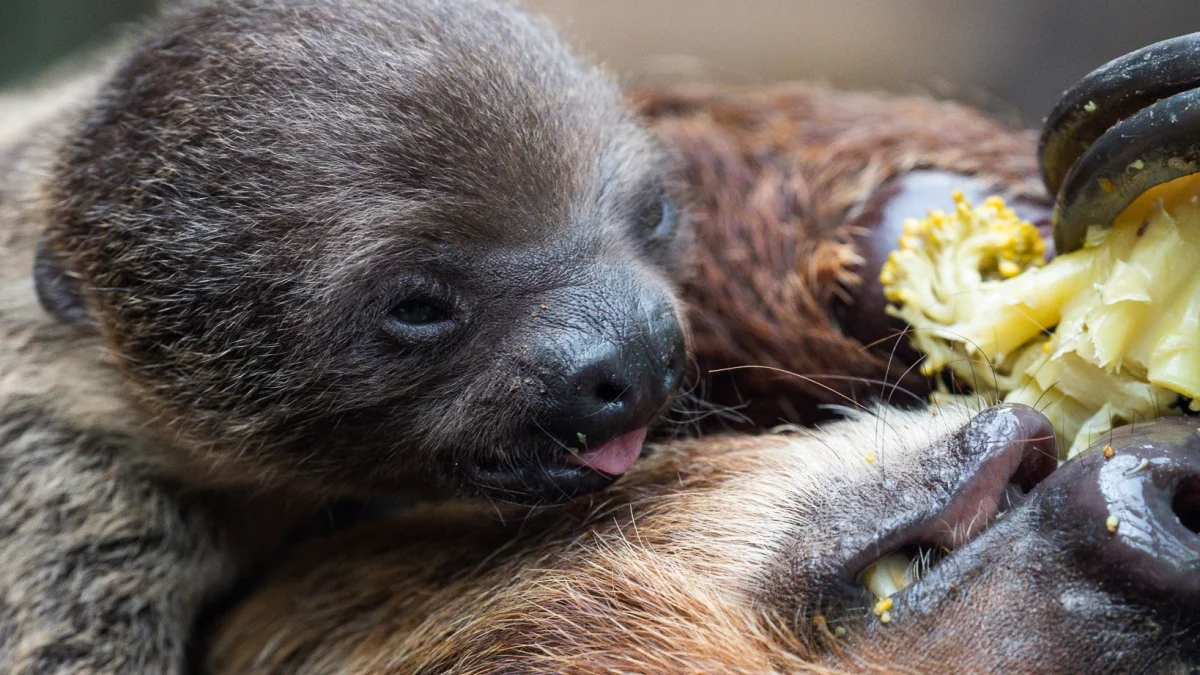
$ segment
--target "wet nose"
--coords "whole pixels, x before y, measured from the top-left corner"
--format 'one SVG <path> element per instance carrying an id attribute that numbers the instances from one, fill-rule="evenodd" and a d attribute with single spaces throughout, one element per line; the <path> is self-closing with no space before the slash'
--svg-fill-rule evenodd
<path id="1" fill-rule="evenodd" d="M 623 434 L 649 425 L 663 410 L 680 385 L 686 360 L 683 331 L 670 308 L 658 313 L 656 318 L 616 339 L 597 339 L 583 349 L 581 354 L 568 363 L 564 375 L 551 390 L 548 430 L 570 446 L 595 446 Z"/>
<path id="2" fill-rule="evenodd" d="M 1200 600 L 1200 423 L 1190 418 L 1161 419 L 1120 429 L 1076 460 L 1067 463 L 1037 488 L 1044 493 L 1049 526 L 1061 529 L 1061 536 L 1075 539 L 1082 566 L 1098 581 L 1125 592 L 1149 595 L 1152 599 L 1192 604 Z"/>

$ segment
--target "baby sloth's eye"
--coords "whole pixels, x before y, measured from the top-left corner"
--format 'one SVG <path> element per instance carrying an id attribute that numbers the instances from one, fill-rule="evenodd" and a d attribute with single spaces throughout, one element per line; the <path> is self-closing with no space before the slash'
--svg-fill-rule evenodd
<path id="1" fill-rule="evenodd" d="M 444 320 L 447 316 L 445 311 L 431 302 L 422 300 L 412 300 L 402 303 L 394 308 L 391 313 L 392 317 L 401 322 L 412 325 L 424 325 Z"/>
<path id="2" fill-rule="evenodd" d="M 662 236 L 668 233 L 673 229 L 676 218 L 676 208 L 673 202 L 666 196 L 660 196 L 643 208 L 639 218 L 639 229 L 648 233 L 653 237 Z"/>
<path id="3" fill-rule="evenodd" d="M 415 297 L 403 301 L 393 307 L 389 314 L 392 320 L 404 329 L 416 329 L 424 331 L 437 328 L 449 323 L 451 319 L 449 310 L 444 303 L 431 298 Z"/>

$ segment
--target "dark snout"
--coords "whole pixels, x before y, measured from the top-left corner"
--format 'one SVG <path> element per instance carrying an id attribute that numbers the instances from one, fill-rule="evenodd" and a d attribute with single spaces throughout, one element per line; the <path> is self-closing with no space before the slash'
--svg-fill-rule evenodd
<path id="1" fill-rule="evenodd" d="M 530 327 L 520 332 L 526 385 L 532 392 L 528 402 L 532 415 L 526 434 L 528 446 L 506 448 L 504 457 L 467 467 L 469 482 L 493 497 L 509 501 L 543 504 L 561 502 L 605 487 L 628 470 L 641 454 L 647 430 L 666 410 L 679 389 L 686 362 L 685 340 L 669 289 L 620 269 L 592 274 L 587 282 L 546 294 L 526 318 Z"/>
<path id="2" fill-rule="evenodd" d="M 930 522 L 906 533 L 880 553 L 924 548 L 942 551 L 925 572 L 892 595 L 887 622 L 878 609 L 866 622 L 863 640 L 890 663 L 923 672 L 941 672 L 944 663 L 957 663 L 962 672 L 1117 673 L 1193 672 L 1200 662 L 1200 551 L 1200 421 L 1188 418 L 1162 419 L 1118 429 L 1087 452 L 1055 469 L 1047 420 L 1031 409 L 1001 406 L 981 412 L 940 457 L 951 469 L 931 469 L 925 480 L 936 481 L 948 474 L 965 476 L 953 497 Z M 875 602 L 886 587 L 877 574 L 862 576 Z M 919 650 L 897 636 L 928 640 Z"/>
<path id="3" fill-rule="evenodd" d="M 548 360 L 542 429 L 564 445 L 568 462 L 585 464 L 610 475 L 619 475 L 627 469 L 634 448 L 615 448 L 613 442 L 638 441 L 637 435 L 661 415 L 677 391 L 686 363 L 684 335 L 669 297 L 662 291 L 634 286 L 618 287 L 605 294 L 578 298 L 582 313 L 569 325 L 543 332 L 542 352 Z"/>
<path id="4" fill-rule="evenodd" d="M 1192 608 L 1189 615 L 1200 618 L 1200 547 L 1200 422 L 1189 418 L 1159 420 L 1121 429 L 1081 457 L 1063 466 L 1038 488 L 1046 501 L 1046 507 L 1054 516 L 1044 522 L 1072 543 L 1068 548 L 1076 551 L 1079 565 L 1100 584 L 1123 594 L 1157 603 L 1164 602 Z"/>
<path id="5" fill-rule="evenodd" d="M 623 433 L 647 426 L 661 411 L 676 390 L 682 378 L 685 352 L 683 334 L 670 306 L 664 304 L 647 315 L 641 325 L 634 324 L 623 330 L 574 331 L 563 334 L 557 348 L 569 356 L 562 362 L 562 374 L 549 394 L 550 409 L 546 428 L 560 438 L 582 448 L 596 445 Z"/>

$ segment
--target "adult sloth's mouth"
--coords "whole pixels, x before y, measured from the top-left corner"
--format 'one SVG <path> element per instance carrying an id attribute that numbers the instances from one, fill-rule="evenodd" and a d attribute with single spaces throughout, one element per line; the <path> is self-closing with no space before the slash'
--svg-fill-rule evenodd
<path id="1" fill-rule="evenodd" d="M 935 518 L 895 537 L 896 544 L 870 563 L 857 578 L 870 594 L 875 616 L 883 623 L 930 611 L 963 579 L 965 571 L 984 564 L 997 549 L 1012 550 L 1016 541 L 1030 537 L 1059 542 L 1061 555 L 1070 556 L 1080 573 L 1101 587 L 1113 589 L 1129 602 L 1144 603 L 1165 611 L 1188 613 L 1200 597 L 1200 433 L 1200 420 L 1168 418 L 1124 428 L 1056 470 L 1024 458 L 1008 481 L 983 480 L 966 486 L 943 512 L 946 524 L 956 524 L 949 537 Z M 991 461 L 1002 467 L 1005 452 Z M 965 521 L 963 514 L 976 514 Z"/>
<path id="2" fill-rule="evenodd" d="M 952 451 L 968 454 L 962 480 L 942 505 L 929 510 L 874 539 L 849 558 L 842 581 L 848 584 L 859 584 L 868 591 L 877 614 L 886 622 L 890 619 L 890 599 L 918 580 L 944 557 L 978 537 L 1001 516 L 1020 507 L 1033 489 L 1054 472 L 1057 463 L 1053 431 L 1049 421 L 1038 412 L 1022 406 L 999 406 L 982 412 L 954 439 Z"/>

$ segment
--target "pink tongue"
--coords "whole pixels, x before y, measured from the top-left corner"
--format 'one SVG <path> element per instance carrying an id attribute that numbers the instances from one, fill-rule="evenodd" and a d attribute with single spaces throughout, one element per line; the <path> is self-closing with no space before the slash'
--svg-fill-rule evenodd
<path id="1" fill-rule="evenodd" d="M 597 471 L 614 476 L 623 475 L 634 463 L 640 457 L 647 430 L 643 428 L 615 438 L 598 447 L 584 450 L 577 455 L 567 455 L 566 460 L 570 463 L 585 466 Z"/>

